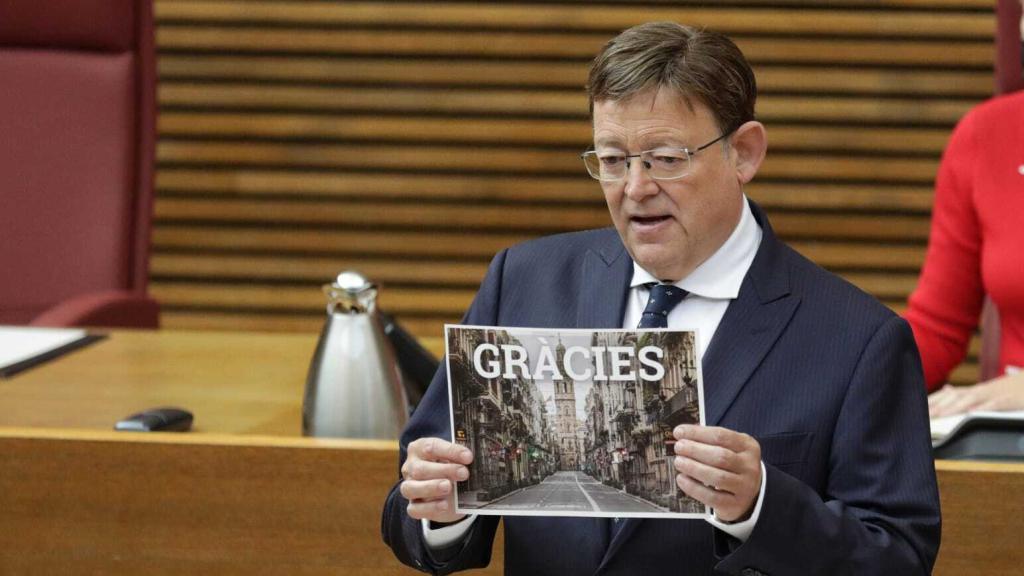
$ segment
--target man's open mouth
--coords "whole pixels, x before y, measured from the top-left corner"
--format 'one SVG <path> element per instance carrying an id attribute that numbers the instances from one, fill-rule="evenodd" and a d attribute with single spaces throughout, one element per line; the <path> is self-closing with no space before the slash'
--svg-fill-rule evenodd
<path id="1" fill-rule="evenodd" d="M 652 225 L 657 224 L 670 218 L 670 216 L 666 215 L 660 215 L 656 216 L 635 216 L 631 217 L 631 221 L 643 225 Z"/>

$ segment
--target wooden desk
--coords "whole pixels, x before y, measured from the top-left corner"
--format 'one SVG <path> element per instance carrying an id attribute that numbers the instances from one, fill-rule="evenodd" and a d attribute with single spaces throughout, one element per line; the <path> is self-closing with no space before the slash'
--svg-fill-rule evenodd
<path id="1" fill-rule="evenodd" d="M 408 574 L 380 541 L 379 518 L 383 499 L 396 476 L 397 449 L 394 443 L 301 438 L 301 402 L 306 370 L 317 337 L 305 335 L 199 332 L 116 332 L 107 340 L 0 383 L 0 573 L 121 573 L 129 570 L 155 574 L 199 573 L 204 574 Z M 943 543 L 935 574 L 1019 574 L 1024 561 L 1024 464 L 937 462 L 944 520 Z M 196 431 L 189 434 L 132 434 L 111 432 L 114 421 L 136 410 L 169 403 L 187 407 L 196 414 Z M 500 531 L 492 564 L 484 573 L 499 574 L 504 561 Z"/>
<path id="2" fill-rule="evenodd" d="M 383 500 L 396 475 L 397 450 L 392 442 L 331 440 L 208 434 L 132 434 L 103 431 L 8 428 L 0 430 L 0 574 L 343 574 L 366 575 L 412 573 L 398 563 L 380 538 L 379 521 Z"/>
<path id="3" fill-rule="evenodd" d="M 195 414 L 195 432 L 287 436 L 301 436 L 301 407 L 306 375 L 317 341 L 317 335 L 301 334 L 200 331 L 113 331 L 109 338 L 0 382 L 0 398 L 5 409 L 0 410 L 0 426 L 21 427 L 78 428 L 110 430 L 118 419 L 146 408 L 169 405 L 183 406 Z M 425 339 L 425 345 L 434 350 L 442 344 L 442 338 Z"/>
<path id="4" fill-rule="evenodd" d="M 1017 576 L 1024 572 L 1024 479 L 1024 464 L 962 461 L 938 461 L 936 465 L 942 510 L 943 532 L 939 557 L 934 574 L 941 576 L 975 575 L 1002 576 Z"/>

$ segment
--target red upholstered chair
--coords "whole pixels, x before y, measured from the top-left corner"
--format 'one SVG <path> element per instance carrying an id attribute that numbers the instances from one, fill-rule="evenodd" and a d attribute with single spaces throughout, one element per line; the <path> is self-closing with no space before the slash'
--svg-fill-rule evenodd
<path id="1" fill-rule="evenodd" d="M 0 324 L 158 327 L 158 305 L 146 295 L 152 207 L 155 130 L 155 64 L 152 9 L 150 0 L 0 0 Z"/>
<path id="2" fill-rule="evenodd" d="M 1024 62 L 1022 62 L 1021 35 L 1021 12 L 1022 8 L 1019 0 L 996 0 L 996 7 L 997 18 L 995 72 L 996 88 L 999 93 L 1007 93 L 1024 89 Z"/>

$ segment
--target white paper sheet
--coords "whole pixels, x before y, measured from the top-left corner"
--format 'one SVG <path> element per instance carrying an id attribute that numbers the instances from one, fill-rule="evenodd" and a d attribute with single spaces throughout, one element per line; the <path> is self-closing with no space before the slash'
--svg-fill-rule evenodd
<path id="1" fill-rule="evenodd" d="M 931 419 L 931 436 L 934 441 L 940 440 L 949 434 L 962 422 L 969 417 L 982 417 L 1007 418 L 1024 420 L 1024 411 L 999 412 L 989 411 L 973 411 L 975 412 L 964 413 Z"/>
<path id="2" fill-rule="evenodd" d="M 37 357 L 73 343 L 87 336 L 86 329 L 70 329 L 0 326 L 0 371 L 17 364 Z"/>

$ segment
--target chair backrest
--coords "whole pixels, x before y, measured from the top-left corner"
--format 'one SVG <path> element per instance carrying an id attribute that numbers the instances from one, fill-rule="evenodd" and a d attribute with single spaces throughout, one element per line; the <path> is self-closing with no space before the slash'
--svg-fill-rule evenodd
<path id="1" fill-rule="evenodd" d="M 114 289 L 144 292 L 147 284 L 152 204 L 155 131 L 155 64 L 151 0 L 3 0 L 0 4 L 0 277 L 0 323 L 23 323 L 59 301 L 84 293 Z"/>
<path id="2" fill-rule="evenodd" d="M 1021 13 L 1022 9 L 1020 0 L 997 0 L 996 5 L 997 19 L 996 42 L 995 75 L 997 92 L 1006 93 L 1024 89 L 1024 65 L 1021 46 L 1022 37 L 1021 22 Z"/>
<path id="3" fill-rule="evenodd" d="M 980 319 L 981 345 L 979 356 L 979 381 L 987 381 L 1000 375 L 1000 339 L 1001 333 L 999 317 L 997 308 L 992 299 L 986 296 Z"/>

